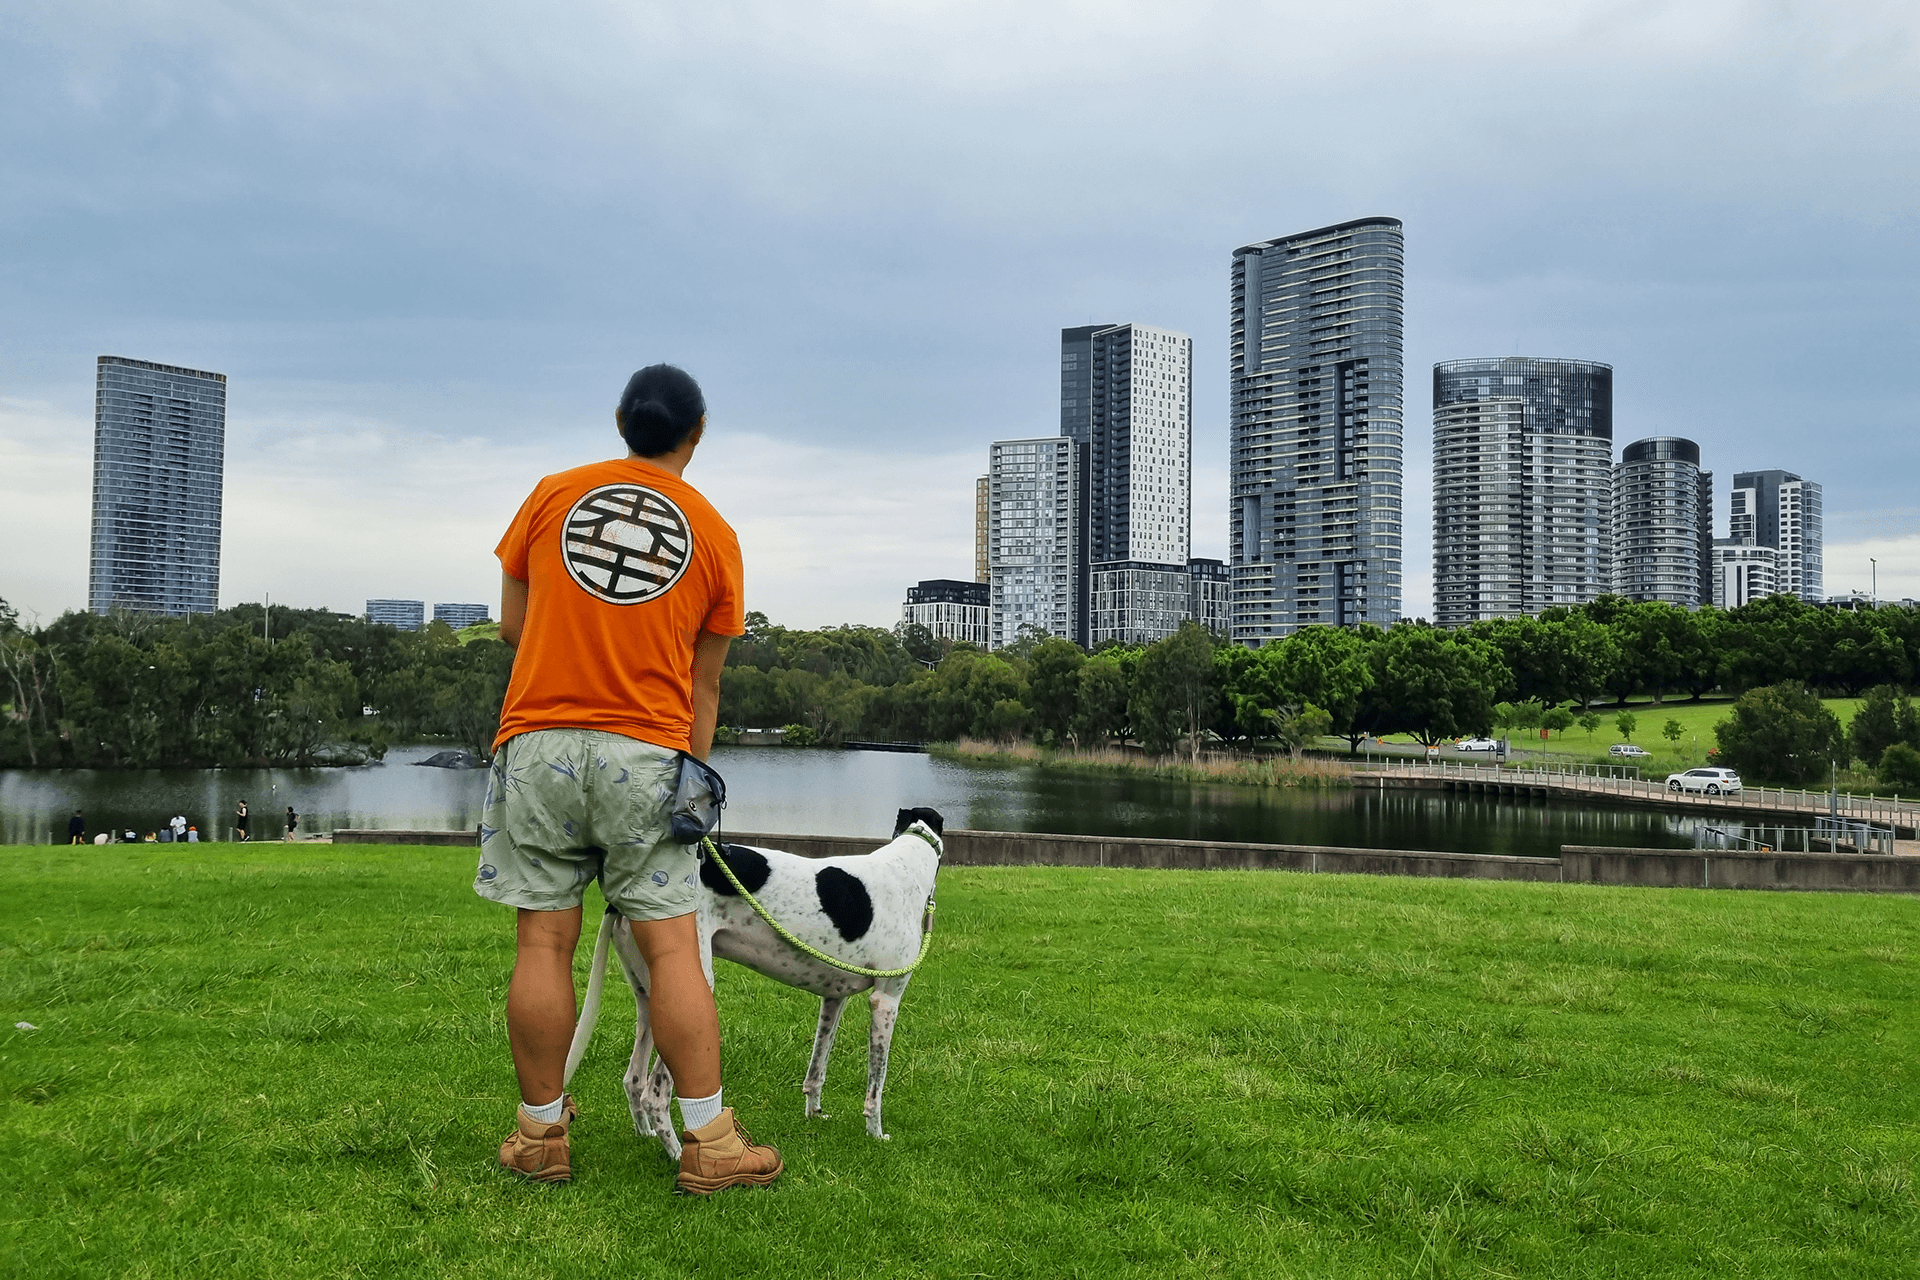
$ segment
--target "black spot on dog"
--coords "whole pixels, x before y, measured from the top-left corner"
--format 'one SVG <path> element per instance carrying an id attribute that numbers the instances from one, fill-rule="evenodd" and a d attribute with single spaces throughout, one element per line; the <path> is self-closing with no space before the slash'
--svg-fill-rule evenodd
<path id="1" fill-rule="evenodd" d="M 908 809 L 900 809 L 897 814 L 896 825 L 893 834 L 895 838 L 902 834 L 916 821 L 924 823 L 938 836 L 943 836 L 943 819 L 939 812 L 931 808 L 919 807 Z"/>
<path id="2" fill-rule="evenodd" d="M 843 937 L 849 941 L 857 940 L 867 932 L 873 921 L 873 905 L 866 886 L 858 878 L 839 868 L 828 866 L 816 873 L 816 888 L 821 908 Z"/>
<path id="3" fill-rule="evenodd" d="M 769 863 L 763 854 L 744 846 L 723 844 L 717 846 L 725 861 L 748 892 L 758 894 L 770 877 Z M 714 863 L 713 854 L 702 854 L 699 878 L 706 887 L 721 896 L 739 896 L 725 875 Z"/>

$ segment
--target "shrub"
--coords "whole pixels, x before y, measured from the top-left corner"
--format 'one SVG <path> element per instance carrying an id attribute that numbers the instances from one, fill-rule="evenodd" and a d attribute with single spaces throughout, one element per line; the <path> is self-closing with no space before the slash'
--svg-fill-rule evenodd
<path id="1" fill-rule="evenodd" d="M 1843 766 L 1851 759 L 1846 739 L 1836 716 L 1813 694 L 1797 684 L 1785 683 L 1749 690 L 1735 703 L 1731 717 L 1715 727 L 1721 753 L 1718 762 L 1736 768 L 1744 775 L 1803 786 L 1826 778 L 1830 760 Z"/>
<path id="2" fill-rule="evenodd" d="M 1877 772 L 1882 783 L 1894 787 L 1920 789 L 1920 751 L 1904 742 L 1889 743 L 1883 750 Z"/>
<path id="3" fill-rule="evenodd" d="M 1920 723 L 1910 700 L 1890 685 L 1879 685 L 1869 690 L 1850 724 L 1848 734 L 1852 753 L 1867 764 L 1877 766 L 1885 749 L 1893 743 L 1905 743 L 1910 746 L 1920 746 Z"/>
<path id="4" fill-rule="evenodd" d="M 782 745 L 796 747 L 811 747 L 817 743 L 817 735 L 811 727 L 795 723 L 782 726 Z"/>

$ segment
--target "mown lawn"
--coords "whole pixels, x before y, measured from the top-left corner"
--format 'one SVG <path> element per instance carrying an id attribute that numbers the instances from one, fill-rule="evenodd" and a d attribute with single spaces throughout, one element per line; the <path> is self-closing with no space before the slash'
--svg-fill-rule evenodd
<path id="1" fill-rule="evenodd" d="M 1069 1276 L 1910 1277 L 1920 1253 L 1920 1021 L 1915 1011 L 1920 903 L 1908 898 L 1645 890 L 1266 874 L 952 868 L 942 879 L 939 941 L 907 997 L 887 1100 L 891 1144 L 866 1139 L 859 1118 L 865 1017 L 850 1012 L 827 1091 L 831 1123 L 805 1122 L 799 1098 L 814 1002 L 737 968 L 720 973 L 729 1098 L 790 1163 L 780 1186 L 698 1202 L 672 1197 L 666 1160 L 631 1132 L 618 1080 L 632 1021 L 617 1002 L 582 1073 L 573 1186 L 518 1186 L 492 1163 L 513 1104 L 500 1007 L 510 957 L 508 913 L 470 895 L 468 852 L 404 847 L 116 847 L 0 849 L 9 885 L 0 927 L 0 1015 L 38 1031 L 0 1030 L 0 1142 L 11 1184 L 0 1213 L 0 1273 L 25 1276 Z"/>

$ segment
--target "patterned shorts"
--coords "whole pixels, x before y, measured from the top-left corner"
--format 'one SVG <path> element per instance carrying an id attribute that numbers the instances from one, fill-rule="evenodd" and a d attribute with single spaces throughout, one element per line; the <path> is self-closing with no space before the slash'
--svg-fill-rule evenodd
<path id="1" fill-rule="evenodd" d="M 494 758 L 482 815 L 480 862 L 473 887 L 480 896 L 516 907 L 545 911 L 580 907 L 586 885 L 598 877 L 605 899 L 630 920 L 662 920 L 695 910 L 698 868 L 696 847 L 672 839 L 670 813 L 680 757 L 670 749 L 604 731 L 579 729 L 546 729 L 518 735 L 502 745 Z"/>

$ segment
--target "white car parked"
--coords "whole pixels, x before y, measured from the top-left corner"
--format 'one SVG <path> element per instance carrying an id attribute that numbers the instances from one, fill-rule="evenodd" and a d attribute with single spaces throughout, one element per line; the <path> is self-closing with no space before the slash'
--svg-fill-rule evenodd
<path id="1" fill-rule="evenodd" d="M 1497 751 L 1499 746 L 1497 740 L 1484 737 L 1476 737 L 1455 742 L 1455 750 L 1462 752 L 1476 752 L 1480 751 L 1491 752 Z"/>
<path id="2" fill-rule="evenodd" d="M 1634 744 L 1628 743 L 1610 745 L 1608 752 L 1609 756 L 1615 758 L 1642 758 L 1651 756 L 1651 752 Z"/>
<path id="3" fill-rule="evenodd" d="M 1710 795 L 1735 794 L 1741 792 L 1741 780 L 1736 771 L 1726 768 L 1707 767 L 1693 769 L 1670 775 L 1667 780 L 1670 791 L 1699 791 Z"/>

